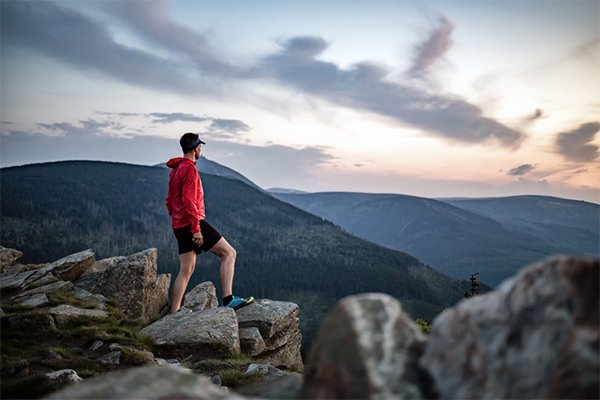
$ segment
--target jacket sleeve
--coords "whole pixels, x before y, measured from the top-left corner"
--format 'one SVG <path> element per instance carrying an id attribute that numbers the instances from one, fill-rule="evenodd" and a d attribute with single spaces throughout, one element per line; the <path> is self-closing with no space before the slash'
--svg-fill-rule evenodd
<path id="1" fill-rule="evenodd" d="M 191 232 L 193 233 L 200 232 L 199 215 L 197 194 L 198 192 L 199 178 L 197 175 L 197 171 L 195 169 L 188 169 L 182 181 L 182 199 L 184 207 L 184 210 L 187 215 L 191 225 Z"/>

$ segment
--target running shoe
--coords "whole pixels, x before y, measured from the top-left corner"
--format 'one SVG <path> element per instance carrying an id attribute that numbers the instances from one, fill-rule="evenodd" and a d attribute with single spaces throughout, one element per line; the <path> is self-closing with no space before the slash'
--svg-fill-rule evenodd
<path id="1" fill-rule="evenodd" d="M 235 310 L 237 310 L 251 303 L 254 299 L 254 297 L 242 298 L 236 296 L 232 296 L 232 299 L 229 304 L 224 307 L 231 308 Z"/>
<path id="2" fill-rule="evenodd" d="M 176 312 L 181 313 L 189 313 L 193 312 L 192 310 L 182 307 Z"/>

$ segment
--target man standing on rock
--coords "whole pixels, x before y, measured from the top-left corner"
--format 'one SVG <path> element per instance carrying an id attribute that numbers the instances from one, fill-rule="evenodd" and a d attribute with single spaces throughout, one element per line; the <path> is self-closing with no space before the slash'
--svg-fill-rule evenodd
<path id="1" fill-rule="evenodd" d="M 210 252 L 221 258 L 220 276 L 223 294 L 223 305 L 236 310 L 252 302 L 254 297 L 242 298 L 232 295 L 232 288 L 236 251 L 221 235 L 218 231 L 205 220 L 205 212 L 203 188 L 196 165 L 196 161 L 200 156 L 202 142 L 197 134 L 188 132 L 181 137 L 180 142 L 183 152 L 183 157 L 173 158 L 166 163 L 171 170 L 166 205 L 172 220 L 172 227 L 178 242 L 180 263 L 180 271 L 175 281 L 173 289 L 173 297 L 170 312 L 179 312 L 192 311 L 181 307 L 181 302 L 189 280 L 195 268 L 196 256 L 202 252 Z"/>

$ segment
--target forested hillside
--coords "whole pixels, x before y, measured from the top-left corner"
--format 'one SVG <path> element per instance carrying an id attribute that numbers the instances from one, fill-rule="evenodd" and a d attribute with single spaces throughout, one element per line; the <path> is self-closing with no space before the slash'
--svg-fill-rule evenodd
<path id="1" fill-rule="evenodd" d="M 476 201 L 457 201 L 450 204 L 438 200 L 395 194 L 378 194 L 343 192 L 300 194 L 270 193 L 275 197 L 335 223 L 351 233 L 389 248 L 410 253 L 437 270 L 459 280 L 477 271 L 482 282 L 495 286 L 527 265 L 549 256 L 559 254 L 593 257 L 598 255 L 598 234 L 589 230 L 569 226 L 544 224 L 510 218 L 500 218 L 490 213 L 496 204 L 505 204 L 498 198 L 495 203 L 482 201 L 483 209 L 489 210 L 487 214 L 475 209 L 480 204 Z M 598 222 L 598 205 L 564 200 L 557 209 L 548 207 L 561 200 L 548 198 L 546 207 L 536 207 L 522 199 L 508 202 L 501 210 L 507 215 L 531 215 L 543 221 L 552 221 L 556 224 L 572 219 L 570 223 L 585 226 Z"/>
<path id="2" fill-rule="evenodd" d="M 363 292 L 382 292 L 390 294 L 401 300 L 413 317 L 429 320 L 438 312 L 457 301 L 468 285 L 466 281 L 458 282 L 427 267 L 410 255 L 385 248 L 350 235 L 331 223 L 278 200 L 237 180 L 202 174 L 205 191 L 207 217 L 236 249 L 238 254 L 234 290 L 241 295 L 299 302 L 304 311 L 304 324 L 313 322 L 312 330 L 318 325 L 318 319 L 335 300 L 347 295 Z M 74 161 L 33 165 L 1 169 L 2 246 L 19 249 L 24 253 L 23 262 L 42 263 L 88 248 L 95 250 L 97 259 L 118 255 L 128 255 L 150 247 L 159 248 L 159 272 L 178 273 L 177 248 L 164 202 L 166 195 L 169 170 L 164 168 L 101 162 Z M 209 254 L 201 256 L 189 287 L 211 279 L 219 287 L 218 268 L 220 259 Z"/>

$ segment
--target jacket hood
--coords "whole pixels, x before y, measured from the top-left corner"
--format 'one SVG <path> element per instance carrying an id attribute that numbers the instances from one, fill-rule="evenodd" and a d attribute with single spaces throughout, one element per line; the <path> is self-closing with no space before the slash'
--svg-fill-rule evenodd
<path id="1" fill-rule="evenodd" d="M 181 162 L 185 162 L 186 160 L 189 162 L 194 164 L 195 166 L 195 162 L 194 162 L 189 159 L 182 157 L 179 157 L 171 159 L 165 164 L 170 168 L 173 168 L 178 164 Z"/>

